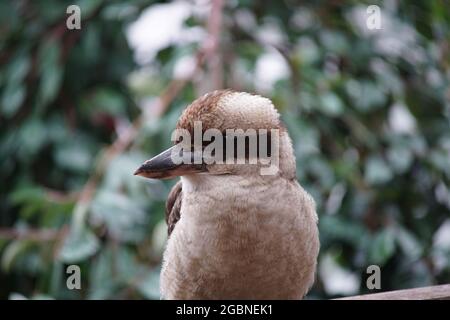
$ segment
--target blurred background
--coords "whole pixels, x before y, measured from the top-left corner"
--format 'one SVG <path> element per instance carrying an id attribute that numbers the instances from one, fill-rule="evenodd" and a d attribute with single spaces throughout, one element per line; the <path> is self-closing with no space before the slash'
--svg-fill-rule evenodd
<path id="1" fill-rule="evenodd" d="M 144 161 L 170 145 L 170 135 L 182 110 L 199 95 L 220 87 L 259 93 L 272 99 L 282 115 L 294 142 L 300 183 L 314 196 L 318 206 L 321 247 L 317 280 L 308 298 L 319 299 L 368 293 L 366 268 L 373 264 L 381 266 L 381 291 L 450 283 L 450 3 L 446 1 L 254 1 L 248 0 L 216 1 L 90 1 L 0 1 L 0 299 L 159 299 L 159 270 L 166 239 L 164 207 L 167 194 L 175 181 L 154 181 L 133 176 L 133 171 Z M 66 267 L 73 264 L 81 267 L 81 291 L 66 288 Z M 68 6 L 75 3 L 81 10 L 81 30 L 67 30 Z M 368 6 L 375 4 L 381 8 L 381 29 L 368 29 Z"/>

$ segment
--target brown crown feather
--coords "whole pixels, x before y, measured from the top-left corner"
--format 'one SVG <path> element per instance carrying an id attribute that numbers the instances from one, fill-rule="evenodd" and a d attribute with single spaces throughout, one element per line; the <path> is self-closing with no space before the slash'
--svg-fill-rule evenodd
<path id="1" fill-rule="evenodd" d="M 202 130 L 204 131 L 210 128 L 215 128 L 220 129 L 222 122 L 213 112 L 213 109 L 217 106 L 220 99 L 226 95 L 235 92 L 229 88 L 224 90 L 216 90 L 212 92 L 206 94 L 195 100 L 185 109 L 180 118 L 176 126 L 177 129 L 184 129 L 188 130 L 193 135 L 194 125 L 194 121 L 202 121 Z"/>

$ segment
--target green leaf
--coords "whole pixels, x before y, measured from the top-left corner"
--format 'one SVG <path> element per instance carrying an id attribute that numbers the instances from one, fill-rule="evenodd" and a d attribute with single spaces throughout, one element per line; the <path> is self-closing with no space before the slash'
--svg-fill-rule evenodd
<path id="1" fill-rule="evenodd" d="M 442 150 L 432 150 L 428 156 L 429 157 L 429 161 L 439 170 L 446 173 L 447 177 L 450 178 L 450 158 L 448 154 L 449 153 Z"/>
<path id="2" fill-rule="evenodd" d="M 150 299 L 159 300 L 160 298 L 159 282 L 160 278 L 159 274 L 159 270 L 155 270 L 155 271 L 150 272 L 149 271 L 147 276 L 143 279 L 139 281 L 137 287 L 139 291 L 145 298 Z"/>
<path id="3" fill-rule="evenodd" d="M 94 10 L 95 10 L 102 4 L 102 0 L 79 0 L 78 2 L 77 0 L 77 5 L 79 5 L 81 9 L 82 15 L 82 20 L 84 15 L 86 17 L 92 14 Z"/>
<path id="4" fill-rule="evenodd" d="M 41 202 L 44 197 L 44 193 L 41 187 L 23 187 L 16 190 L 9 195 L 10 201 L 11 201 L 16 204 L 20 204 L 26 202 Z"/>
<path id="5" fill-rule="evenodd" d="M 20 128 L 18 141 L 21 159 L 25 162 L 29 162 L 38 151 L 39 151 L 46 141 L 47 137 L 47 133 L 44 121 L 38 118 L 32 117 L 27 120 Z"/>
<path id="6" fill-rule="evenodd" d="M 385 264 L 390 257 L 394 254 L 395 250 L 395 233 L 390 229 L 379 232 L 372 241 L 370 246 L 368 262 L 372 264 L 380 265 L 381 266 Z"/>
<path id="7" fill-rule="evenodd" d="M 72 228 L 69 235 L 65 241 L 61 250 L 59 256 L 60 261 L 67 263 L 73 263 L 80 262 L 88 258 L 97 252 L 99 248 L 99 242 L 96 236 L 86 228 L 79 229 L 75 228 Z"/>
<path id="8" fill-rule="evenodd" d="M 117 285 L 116 280 L 113 276 L 112 272 L 113 260 L 113 255 L 110 249 L 106 247 L 101 251 L 92 264 L 90 269 L 89 280 L 89 292 L 88 299 L 106 299 L 111 298 Z"/>
<path id="9" fill-rule="evenodd" d="M 371 111 L 373 109 L 381 107 L 386 101 L 386 94 L 381 86 L 375 83 L 367 81 L 362 81 L 354 79 L 350 79 L 346 84 L 346 88 L 349 95 L 354 102 L 354 106 L 359 110 L 363 112 Z"/>
<path id="10" fill-rule="evenodd" d="M 407 170 L 409 169 L 412 164 L 413 160 L 413 155 L 410 149 L 406 147 L 396 146 L 394 146 L 388 150 L 387 155 L 390 164 L 395 171 L 395 172 L 399 173 L 403 173 Z"/>
<path id="11" fill-rule="evenodd" d="M 30 61 L 29 55 L 22 49 L 13 60 L 8 67 L 7 72 L 8 77 L 7 78 L 8 83 L 18 86 L 17 85 L 24 81 L 25 77 L 29 71 L 31 66 Z"/>
<path id="12" fill-rule="evenodd" d="M 144 226 L 147 218 L 145 213 L 138 203 L 137 203 L 130 198 L 120 193 L 103 190 L 97 194 L 93 202 L 92 207 L 91 222 L 96 225 L 106 224 L 109 232 L 117 238 L 127 241 L 139 241 L 145 234 Z"/>
<path id="13" fill-rule="evenodd" d="M 102 111 L 117 117 L 120 117 L 124 115 L 124 110 L 127 106 L 123 96 L 118 91 L 111 88 L 106 87 L 104 88 L 100 88 L 95 91 L 93 95 L 89 95 L 83 103 L 83 108 L 91 113 L 93 112 L 97 113 Z"/>
<path id="14" fill-rule="evenodd" d="M 393 174 L 392 171 L 386 162 L 380 157 L 376 156 L 372 156 L 367 160 L 365 170 L 365 180 L 370 184 L 376 185 L 388 182 L 392 178 Z"/>
<path id="15" fill-rule="evenodd" d="M 403 250 L 404 254 L 413 260 L 418 259 L 421 255 L 423 251 L 423 246 L 417 237 L 406 229 L 402 227 L 398 227 L 395 232 L 396 240 L 399 246 Z"/>
<path id="16" fill-rule="evenodd" d="M 31 218 L 31 217 L 40 212 L 40 211 L 44 206 L 46 202 L 45 193 L 41 188 L 37 187 L 22 187 L 13 191 L 9 196 L 9 200 L 13 203 L 21 206 L 21 216 L 25 219 Z"/>
<path id="17" fill-rule="evenodd" d="M 320 219 L 319 224 L 321 239 L 321 243 L 326 242 L 333 242 L 333 243 L 337 240 L 344 241 L 354 245 L 359 245 L 362 243 L 362 239 L 366 237 L 366 231 L 361 225 L 354 221 L 349 220 L 341 216 L 333 215 L 325 215 Z M 347 231 L 352 230 L 352 233 Z"/>
<path id="18" fill-rule="evenodd" d="M 63 73 L 63 68 L 60 62 L 60 50 L 59 45 L 56 41 L 52 40 L 44 43 L 41 48 L 39 56 L 40 60 L 39 68 L 41 75 L 39 90 L 39 101 L 41 105 L 45 107 L 45 105 L 51 102 L 55 97 L 59 90 L 62 81 Z"/>
<path id="19" fill-rule="evenodd" d="M 343 104 L 341 100 L 336 94 L 329 92 L 326 93 L 322 95 L 321 95 L 319 100 L 320 102 L 320 108 L 326 115 L 333 116 L 337 116 L 342 114 L 344 110 L 344 108 Z"/>
<path id="20" fill-rule="evenodd" d="M 73 143 L 65 143 L 60 145 L 55 151 L 55 160 L 59 167 L 78 172 L 85 172 L 92 167 L 93 163 L 93 159 L 92 155 L 87 147 L 87 145 L 82 142 L 76 141 L 71 142 Z"/>
<path id="21" fill-rule="evenodd" d="M 1 264 L 2 268 L 5 272 L 9 272 L 11 270 L 14 263 L 20 255 L 26 251 L 30 246 L 32 244 L 30 241 L 22 240 L 16 240 L 8 244 L 4 250 L 1 259 Z"/>
<path id="22" fill-rule="evenodd" d="M 1 105 L 1 113 L 9 118 L 15 114 L 25 98 L 26 92 L 24 85 L 20 85 L 10 82 L 6 87 L 3 92 L 0 103 Z"/>

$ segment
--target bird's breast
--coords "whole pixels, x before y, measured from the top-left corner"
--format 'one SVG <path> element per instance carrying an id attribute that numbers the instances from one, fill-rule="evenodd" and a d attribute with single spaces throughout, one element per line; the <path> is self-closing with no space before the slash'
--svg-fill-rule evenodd
<path id="1" fill-rule="evenodd" d="M 306 291 L 312 280 L 318 248 L 317 229 L 315 220 L 314 204 L 304 200 L 303 191 L 282 181 L 271 186 L 234 184 L 232 188 L 217 190 L 210 188 L 207 192 L 200 190 L 184 193 L 181 217 L 168 242 L 162 276 L 162 292 L 169 298 L 226 298 L 230 299 L 249 298 L 300 298 Z"/>

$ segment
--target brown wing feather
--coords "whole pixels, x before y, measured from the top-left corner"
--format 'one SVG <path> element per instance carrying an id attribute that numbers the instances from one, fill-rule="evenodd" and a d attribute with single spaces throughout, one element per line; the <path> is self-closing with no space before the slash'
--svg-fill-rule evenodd
<path id="1" fill-rule="evenodd" d="M 174 185 L 168 196 L 166 203 L 166 222 L 168 226 L 168 235 L 170 236 L 176 224 L 180 218 L 181 211 L 182 195 L 182 185 L 180 181 Z"/>

